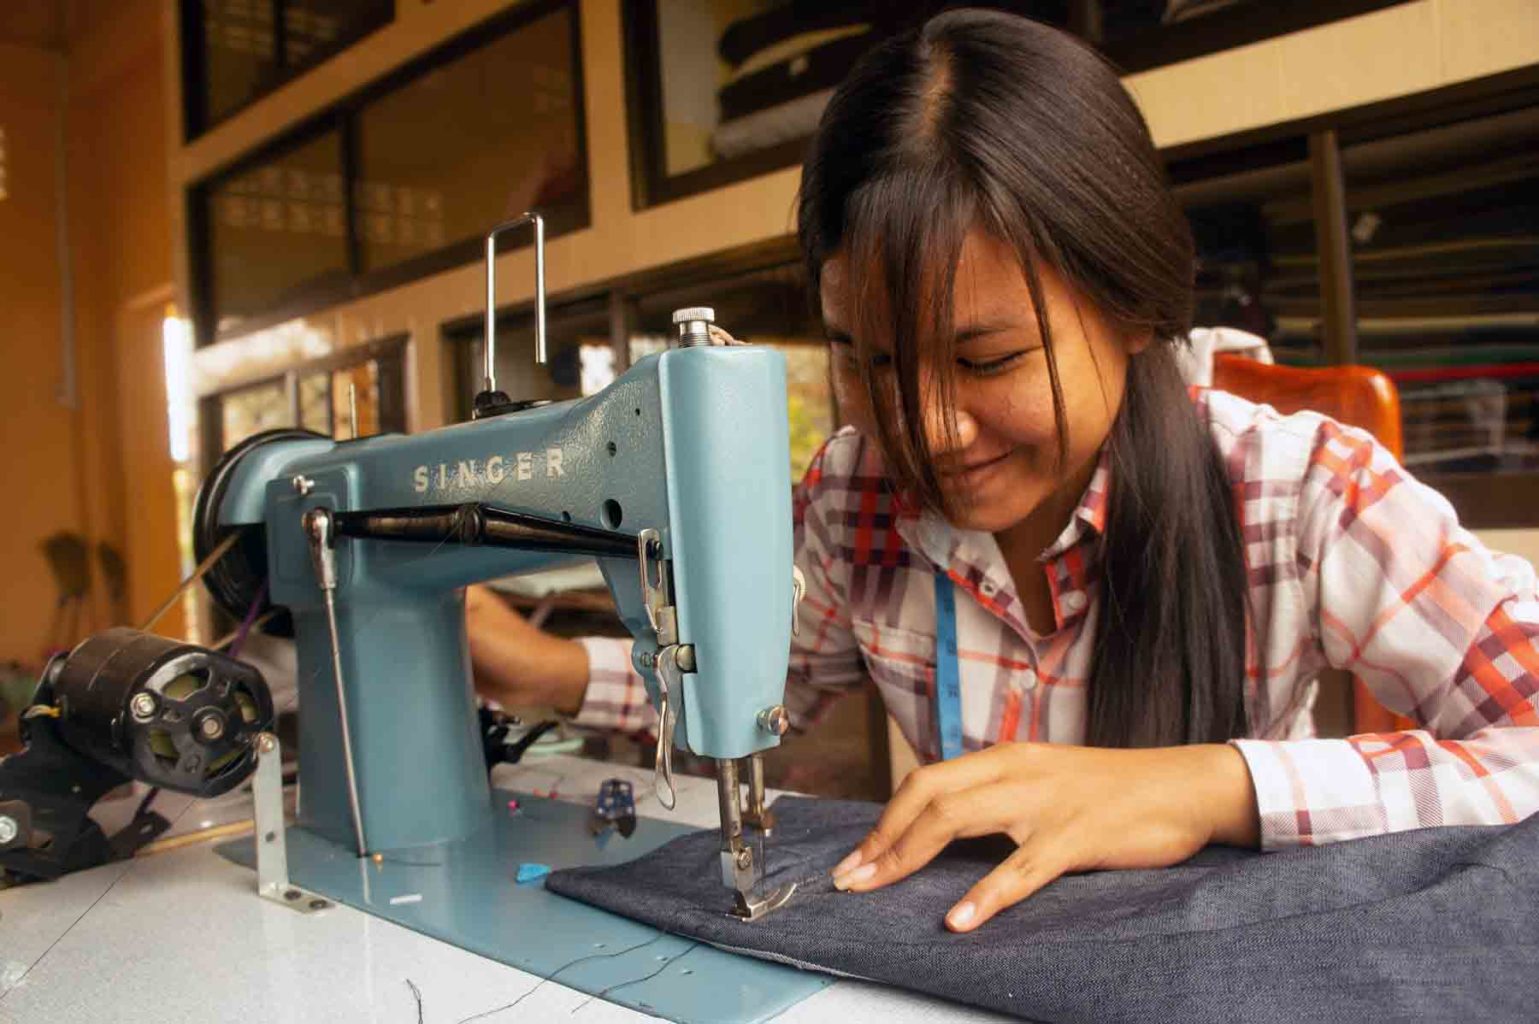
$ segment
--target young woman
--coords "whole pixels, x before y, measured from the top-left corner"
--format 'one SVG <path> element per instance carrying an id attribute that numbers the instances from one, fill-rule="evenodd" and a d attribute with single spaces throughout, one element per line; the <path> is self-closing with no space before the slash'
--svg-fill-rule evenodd
<path id="1" fill-rule="evenodd" d="M 1539 606 L 1529 565 L 1491 553 L 1459 525 L 1447 501 L 1414 480 L 1368 436 L 1311 413 L 1287 417 L 1219 392 L 1188 392 L 1174 365 L 1189 325 L 1194 267 L 1188 224 L 1169 193 L 1145 124 L 1111 68 L 1071 37 L 1007 14 L 957 10 L 883 45 L 863 59 L 829 104 L 804 169 L 799 231 L 832 346 L 837 399 L 849 422 L 818 454 L 796 494 L 797 560 L 808 582 L 786 697 L 798 726 L 869 672 L 925 766 L 906 778 L 871 835 L 834 870 L 841 889 L 873 891 L 915 872 L 957 837 L 1008 833 L 1017 850 L 948 912 L 947 926 L 969 931 L 1066 871 L 1174 865 L 1210 842 L 1276 849 L 1430 825 L 1513 822 L 1539 808 Z M 652 719 L 623 643 L 538 638 L 499 605 L 472 601 L 472 656 L 494 693 L 564 706 L 586 724 L 643 729 Z M 1334 740 L 1312 739 L 1313 677 L 1327 665 L 1352 671 L 1386 706 L 1419 722 L 1417 731 Z"/>

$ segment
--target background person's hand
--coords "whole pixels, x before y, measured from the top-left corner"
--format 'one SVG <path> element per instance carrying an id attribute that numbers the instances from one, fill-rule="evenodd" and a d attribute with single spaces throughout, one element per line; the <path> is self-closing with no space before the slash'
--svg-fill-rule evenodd
<path id="1" fill-rule="evenodd" d="M 1181 862 L 1210 843 L 1255 847 L 1258 841 L 1258 814 L 1249 770 L 1237 749 L 1218 744 L 1154 749 L 1110 749 L 1025 743 L 1009 743 L 915 770 L 904 781 L 869 836 L 833 870 L 837 888 L 863 893 L 894 883 L 923 867 L 955 839 L 1003 833 L 1016 841 L 1017 849 L 948 912 L 945 924 L 954 931 L 970 931 L 1063 874 L 1096 869 L 1157 868 Z"/>
<path id="2" fill-rule="evenodd" d="M 579 642 L 551 635 L 534 626 L 489 588 L 477 585 L 466 589 L 466 626 L 475 686 L 479 693 L 504 705 L 551 707 L 564 714 L 575 714 L 581 708 L 589 673 L 587 652 Z"/>

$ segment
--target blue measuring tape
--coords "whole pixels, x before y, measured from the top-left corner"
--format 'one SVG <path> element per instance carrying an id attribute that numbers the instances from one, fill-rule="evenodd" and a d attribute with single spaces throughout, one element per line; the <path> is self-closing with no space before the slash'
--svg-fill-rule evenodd
<path id="1" fill-rule="evenodd" d="M 949 577 L 942 572 L 935 575 L 936 635 L 936 715 L 941 758 L 947 760 L 962 756 L 963 743 L 955 599 L 954 587 Z"/>

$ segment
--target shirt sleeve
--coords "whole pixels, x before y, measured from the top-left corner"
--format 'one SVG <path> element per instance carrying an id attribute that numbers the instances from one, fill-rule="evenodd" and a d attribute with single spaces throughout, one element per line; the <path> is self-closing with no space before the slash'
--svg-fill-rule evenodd
<path id="1" fill-rule="evenodd" d="M 852 632 L 846 590 L 848 577 L 847 538 L 843 512 L 844 500 L 851 492 L 850 478 L 860 459 L 860 442 L 852 432 L 844 431 L 829 438 L 814 456 L 792 499 L 795 528 L 795 564 L 803 575 L 806 589 L 798 609 L 796 627 L 792 635 L 785 703 L 794 729 L 803 730 L 820 720 L 838 699 L 863 682 L 865 674 L 857 643 Z"/>
<path id="2" fill-rule="evenodd" d="M 1360 678 L 1385 707 L 1416 722 L 1416 730 L 1333 739 L 1234 742 L 1248 763 L 1255 787 L 1264 849 L 1317 844 L 1419 827 L 1511 823 L 1539 810 L 1539 608 L 1533 569 L 1521 559 L 1493 554 L 1462 527 L 1446 499 L 1415 480 L 1370 436 L 1322 419 L 1301 488 L 1297 515 L 1299 576 L 1327 662 Z"/>
<path id="3" fill-rule="evenodd" d="M 864 675 L 857 644 L 851 631 L 842 585 L 838 505 L 849 474 L 834 469 L 840 459 L 829 451 L 836 445 L 850 444 L 850 435 L 840 434 L 831 438 L 819 449 L 793 495 L 794 561 L 807 583 L 791 642 L 785 701 L 794 728 L 800 730 L 818 721 L 837 698 L 862 682 Z M 644 681 L 631 664 L 631 640 L 622 638 L 591 637 L 580 640 L 588 652 L 590 671 L 584 702 L 573 722 L 578 726 L 637 732 L 655 732 L 657 716 L 647 699 Z"/>
<path id="4" fill-rule="evenodd" d="M 632 640 L 624 637 L 587 637 L 579 640 L 588 653 L 589 677 L 582 705 L 572 721 L 577 726 L 611 731 L 655 735 L 658 718 L 647 697 L 644 680 L 633 668 L 631 660 Z"/>

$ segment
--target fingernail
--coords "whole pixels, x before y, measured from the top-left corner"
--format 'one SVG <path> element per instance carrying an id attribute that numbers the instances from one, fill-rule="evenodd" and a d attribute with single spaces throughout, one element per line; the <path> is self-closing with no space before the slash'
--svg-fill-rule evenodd
<path id="1" fill-rule="evenodd" d="M 972 922 L 976 915 L 976 906 L 970 901 L 956 906 L 948 916 L 948 923 L 954 929 L 962 929 Z"/>
<path id="2" fill-rule="evenodd" d="M 853 869 L 861 862 L 862 856 L 859 850 L 855 850 L 849 854 L 832 869 L 831 874 L 837 876 L 845 873 Z"/>
<path id="3" fill-rule="evenodd" d="M 851 886 L 865 881 L 873 877 L 876 872 L 877 867 L 873 862 L 860 867 L 835 877 L 834 884 L 837 889 L 846 890 Z"/>

